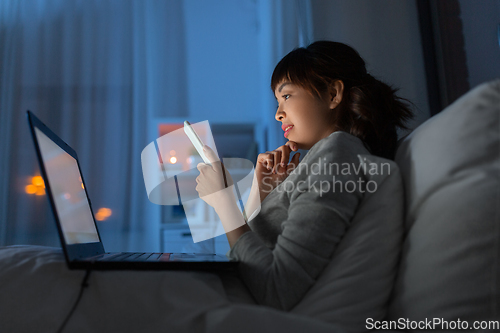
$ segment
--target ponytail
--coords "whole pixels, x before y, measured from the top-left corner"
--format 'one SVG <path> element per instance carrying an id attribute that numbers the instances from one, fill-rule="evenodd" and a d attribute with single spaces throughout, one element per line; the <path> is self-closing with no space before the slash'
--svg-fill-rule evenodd
<path id="1" fill-rule="evenodd" d="M 349 90 L 344 93 L 343 105 L 336 114 L 336 123 L 339 130 L 345 131 L 361 139 L 372 154 L 389 159 L 393 159 L 395 154 L 398 136 L 397 129 L 407 129 L 406 122 L 412 118 L 413 114 L 409 108 L 409 101 L 396 95 L 397 90 L 368 74 L 361 79 L 359 85 L 352 86 Z"/>

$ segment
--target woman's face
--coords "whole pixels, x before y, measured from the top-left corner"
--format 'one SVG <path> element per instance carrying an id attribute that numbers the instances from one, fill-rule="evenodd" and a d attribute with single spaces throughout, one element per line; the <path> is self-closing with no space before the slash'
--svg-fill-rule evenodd
<path id="1" fill-rule="evenodd" d="M 314 96 L 306 90 L 288 81 L 283 81 L 277 85 L 274 93 L 279 105 L 275 116 L 276 120 L 281 121 L 284 135 L 288 140 L 297 143 L 298 149 L 310 149 L 315 143 L 331 134 L 335 130 L 332 121 L 333 98 L 331 94 L 327 92 L 320 98 Z"/>

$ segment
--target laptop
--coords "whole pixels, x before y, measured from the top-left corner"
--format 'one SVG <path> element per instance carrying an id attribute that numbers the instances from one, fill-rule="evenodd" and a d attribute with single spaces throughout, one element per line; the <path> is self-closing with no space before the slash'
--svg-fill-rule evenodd
<path id="1" fill-rule="evenodd" d="M 110 253 L 106 252 L 98 229 L 85 183 L 79 164 L 76 152 L 43 123 L 31 112 L 27 110 L 27 116 L 47 194 L 54 215 L 66 262 L 70 269 L 123 270 L 219 270 L 234 269 L 238 262 L 229 260 L 226 256 L 215 254 L 187 253 L 144 253 L 126 252 Z"/>

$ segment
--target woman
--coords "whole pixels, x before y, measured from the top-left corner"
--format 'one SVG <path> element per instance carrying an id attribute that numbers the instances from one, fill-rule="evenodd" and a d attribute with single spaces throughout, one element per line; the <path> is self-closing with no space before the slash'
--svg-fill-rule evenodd
<path id="1" fill-rule="evenodd" d="M 258 156 L 251 193 L 246 209 L 252 214 L 247 225 L 238 210 L 231 190 L 220 187 L 222 176 L 221 168 L 200 164 L 197 190 L 204 201 L 215 208 L 226 230 L 231 249 L 228 256 L 240 260 L 240 271 L 242 278 L 258 302 L 281 309 L 288 310 L 298 303 L 315 282 L 331 259 L 337 245 L 348 229 L 351 221 L 368 187 L 365 176 L 359 172 L 360 162 L 358 155 L 374 155 L 392 159 L 395 153 L 398 128 L 405 129 L 405 122 L 412 117 L 412 113 L 402 99 L 395 95 L 395 90 L 368 74 L 363 60 L 355 50 L 345 44 L 321 41 L 291 52 L 278 63 L 272 76 L 271 87 L 278 102 L 275 118 L 281 123 L 287 143 L 273 151 L 269 151 Z M 299 149 L 309 150 L 299 165 L 299 152 L 290 159 L 291 153 Z M 207 154 L 216 162 L 213 151 L 206 147 Z"/>

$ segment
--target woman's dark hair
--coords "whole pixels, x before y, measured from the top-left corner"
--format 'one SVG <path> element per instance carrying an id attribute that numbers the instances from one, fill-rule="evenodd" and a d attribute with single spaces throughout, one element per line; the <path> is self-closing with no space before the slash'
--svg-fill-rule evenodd
<path id="1" fill-rule="evenodd" d="M 352 47 L 341 43 L 328 41 L 317 41 L 305 48 L 297 48 L 285 56 L 277 65 L 273 73 L 271 81 L 272 92 L 282 81 L 286 80 L 305 89 L 318 98 L 326 91 L 335 80 L 342 80 L 344 84 L 344 90 L 342 101 L 333 113 L 333 122 L 338 130 L 347 132 L 361 139 L 373 155 L 394 159 L 397 143 L 397 129 L 407 129 L 406 122 L 414 117 L 409 107 L 409 101 L 396 95 L 397 90 L 367 73 L 364 60 L 360 56 Z"/>

